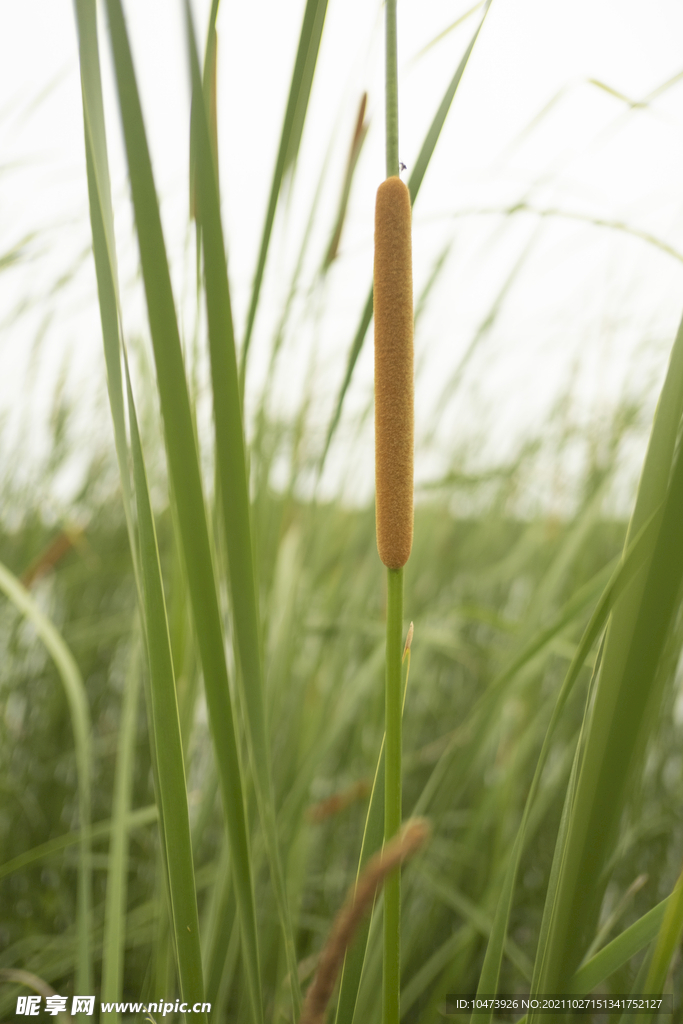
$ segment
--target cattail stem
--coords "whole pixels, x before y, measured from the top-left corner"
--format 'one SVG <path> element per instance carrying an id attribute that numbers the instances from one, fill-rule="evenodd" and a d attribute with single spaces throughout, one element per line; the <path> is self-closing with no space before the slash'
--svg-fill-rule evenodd
<path id="1" fill-rule="evenodd" d="M 375 216 L 374 304 L 375 326 L 375 412 L 377 545 L 381 559 L 387 568 L 387 623 L 385 701 L 385 845 L 397 835 L 402 823 L 401 791 L 402 703 L 401 682 L 403 598 L 403 568 L 411 552 L 413 525 L 413 327 L 410 195 L 399 175 L 398 138 L 397 0 L 385 0 L 386 20 L 385 138 L 387 179 L 378 189 Z M 400 1024 L 400 875 L 397 870 L 386 878 L 384 899 L 383 1024 Z"/>
<path id="2" fill-rule="evenodd" d="M 401 688 L 403 589 L 403 569 L 389 569 L 387 571 L 387 623 L 385 697 L 386 735 L 385 776 L 385 819 L 384 840 L 386 844 L 397 835 L 401 827 L 402 809 L 402 696 Z M 383 1015 L 383 1024 L 398 1024 L 400 1017 L 400 873 L 396 871 L 386 878 L 384 900 Z"/>
<path id="3" fill-rule="evenodd" d="M 397 21 L 396 10 L 397 0 L 385 0 L 386 13 L 385 32 L 386 39 L 385 88 L 386 132 L 386 177 L 398 176 L 399 172 L 398 145 L 398 94 L 397 71 Z"/>

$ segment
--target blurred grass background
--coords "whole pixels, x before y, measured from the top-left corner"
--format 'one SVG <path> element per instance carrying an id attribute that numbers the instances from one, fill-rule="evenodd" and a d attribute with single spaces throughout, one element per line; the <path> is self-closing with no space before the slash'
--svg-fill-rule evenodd
<path id="1" fill-rule="evenodd" d="M 486 396 L 487 376 L 501 376 L 495 352 L 517 340 L 501 314 L 533 285 L 537 217 L 523 237 L 515 234 L 516 212 L 506 212 L 477 244 L 499 276 L 447 374 L 434 337 L 449 330 L 430 310 L 437 299 L 467 292 L 468 234 L 423 237 L 417 293 L 419 464 L 414 553 L 406 569 L 406 614 L 416 624 L 404 724 L 404 814 L 425 813 L 435 828 L 430 849 L 405 872 L 402 1011 L 405 1021 L 439 1021 L 446 992 L 477 990 L 515 839 L 555 701 L 584 630 L 624 546 L 639 467 L 674 330 L 663 345 L 661 324 L 624 327 L 650 347 L 616 396 L 608 367 L 597 374 L 610 396 L 587 407 L 583 366 L 498 450 L 486 433 L 497 412 Z M 345 158 L 320 170 L 321 191 L 300 218 L 294 188 L 311 173 L 303 157 L 288 166 L 268 258 L 277 268 L 277 287 L 265 280 L 254 337 L 254 379 L 247 378 L 245 421 L 266 736 L 272 767 L 272 798 L 253 769 L 253 720 L 247 706 L 224 519 L 225 493 L 216 501 L 212 404 L 203 290 L 209 290 L 186 211 L 185 246 L 170 259 L 192 419 L 206 501 L 213 573 L 221 613 L 249 840 L 264 1017 L 292 1019 L 284 924 L 278 918 L 263 807 L 271 799 L 300 981 L 305 988 L 336 910 L 355 875 L 383 728 L 384 602 L 367 479 L 371 410 L 362 387 L 351 385 L 322 485 L 317 474 L 345 372 L 353 364 L 353 337 L 370 281 L 361 259 L 341 353 L 326 341 L 340 261 L 353 259 L 354 215 L 344 203 L 360 173 L 366 108 L 355 93 L 337 143 Z M 104 395 L 104 372 L 79 391 L 77 344 L 54 366 L 61 332 L 95 309 L 90 250 L 73 244 L 69 226 L 49 225 L 19 245 L 8 236 L 0 275 L 13 299 L 7 311 L 6 336 L 31 339 L 28 371 L 18 375 L 28 396 L 5 405 L 0 560 L 23 584 L 73 656 L 88 700 L 92 855 L 83 852 L 83 776 L 73 744 L 72 715 L 54 663 L 18 603 L 3 599 L 0 771 L 0 970 L 26 969 L 65 995 L 88 978 L 129 1000 L 170 997 L 178 985 L 164 869 L 168 853 L 159 829 L 148 682 L 138 611 L 138 593 Z M 140 300 L 130 219 L 116 200 L 117 243 L 122 234 L 121 337 L 126 341 L 158 544 L 184 762 L 205 993 L 217 1020 L 242 1020 L 252 1012 L 231 849 L 227 839 L 189 583 L 186 545 L 167 473 L 155 365 Z M 681 856 L 680 615 L 674 612 L 656 668 L 660 697 L 652 711 L 649 743 L 619 807 L 619 834 L 595 885 L 600 911 L 581 950 L 593 954 L 670 894 L 678 876 Z M 527 988 L 532 981 L 553 855 L 598 645 L 594 644 L 560 718 L 527 827 L 498 982 L 500 992 Z M 587 214 L 592 259 L 605 234 L 628 237 L 629 258 L 652 249 L 680 284 L 679 259 L 660 238 L 638 238 L 611 212 Z M 17 266 L 34 263 L 53 232 L 76 251 L 51 280 L 21 294 Z M 372 925 L 355 1020 L 377 1020 L 381 956 L 377 924 Z M 607 991 L 630 991 L 642 961 L 646 940 L 600 981 Z M 479 5 L 450 36 L 458 40 L 446 89 L 484 12 Z M 600 315 L 600 288 L 585 292 L 606 352 L 623 327 Z M 673 401 L 670 453 L 664 461 L 662 495 L 672 477 L 680 411 Z M 438 105 L 424 109 L 409 178 Z M 21 988 L 0 987 L 0 1014 L 9 1019 Z M 113 859 L 112 822 L 116 785 L 121 795 L 113 831 L 128 838 Z M 125 882 L 119 910 L 110 902 L 114 877 Z M 550 243 L 556 253 L 577 244 L 577 235 Z M 132 485 L 138 529 L 141 467 Z M 243 319 L 238 320 L 235 352 L 244 358 Z M 510 385 L 499 407 L 523 404 Z M 304 332 L 313 341 L 303 361 L 296 342 Z M 116 112 L 106 107 L 108 138 L 117 132 Z M 253 211 L 253 235 L 262 229 L 264 209 Z M 78 902 L 86 879 L 93 909 Z M 356 364 L 361 380 L 371 335 Z M 204 204 L 213 188 L 205 161 Z M 113 71 L 103 55 L 105 89 Z M 124 434 L 134 449 L 132 417 Z M 487 20 L 472 57 L 486 41 Z M 99 44 L 108 50 L 105 18 Z"/>

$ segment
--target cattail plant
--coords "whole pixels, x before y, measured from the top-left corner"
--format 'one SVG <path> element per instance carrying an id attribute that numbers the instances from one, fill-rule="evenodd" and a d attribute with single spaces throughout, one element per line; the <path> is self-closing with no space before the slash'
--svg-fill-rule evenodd
<path id="1" fill-rule="evenodd" d="M 430 827 L 425 818 L 415 818 L 407 822 L 401 833 L 386 844 L 383 850 L 370 859 L 362 875 L 350 889 L 345 902 L 336 918 L 326 944 L 321 954 L 315 979 L 308 991 L 299 1024 L 323 1024 L 326 1009 L 347 949 L 361 920 L 371 908 L 377 892 L 390 873 L 397 871 L 404 862 L 421 848 L 429 839 Z"/>
<path id="2" fill-rule="evenodd" d="M 388 571 L 385 714 L 386 728 L 385 808 L 384 839 L 386 844 L 398 833 L 401 823 L 401 724 L 402 706 L 401 681 L 401 644 L 403 609 L 403 568 L 411 552 L 413 528 L 413 331 L 411 213 L 409 190 L 399 177 L 396 0 L 386 0 L 386 179 L 379 188 L 376 201 L 374 275 L 376 510 L 377 543 L 380 556 Z M 383 1024 L 398 1024 L 400 1013 L 400 875 L 396 871 L 386 879 L 384 911 Z"/>

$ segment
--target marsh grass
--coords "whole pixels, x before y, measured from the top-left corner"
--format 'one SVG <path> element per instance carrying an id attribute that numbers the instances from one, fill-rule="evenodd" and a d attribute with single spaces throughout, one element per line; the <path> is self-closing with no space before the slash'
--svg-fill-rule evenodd
<path id="1" fill-rule="evenodd" d="M 576 639 L 607 580 L 602 569 L 618 554 L 625 527 L 580 509 L 573 523 L 552 527 L 543 520 L 524 522 L 498 512 L 466 522 L 453 522 L 439 503 L 417 508 L 416 557 L 406 570 L 415 605 L 416 639 L 405 717 L 406 745 L 405 803 L 438 823 L 430 852 L 405 880 L 403 1013 L 431 1020 L 443 996 L 459 979 L 475 984 L 508 858 L 512 807 L 521 810 L 550 711 L 553 693 Z M 273 573 L 265 572 L 272 610 L 266 617 L 266 649 L 272 673 L 270 696 L 279 718 L 272 739 L 280 768 L 276 786 L 281 832 L 292 852 L 287 872 L 299 895 L 293 905 L 301 960 L 320 947 L 354 872 L 366 808 L 362 799 L 322 821 L 312 822 L 306 813 L 309 803 L 343 792 L 360 779 L 372 779 L 381 737 L 383 639 L 371 515 L 309 505 L 261 495 L 263 514 L 288 524 Z M 226 887 L 224 847 L 215 814 L 215 776 L 201 756 L 205 726 L 195 723 L 190 748 L 190 786 L 201 783 L 190 804 L 198 809 L 193 828 L 197 884 L 207 977 L 224 1012 L 237 1013 L 242 987 L 235 946 L 236 906 L 228 891 L 219 902 L 225 913 L 216 920 L 215 903 Z M 585 687 L 585 674 L 557 725 L 550 768 L 540 788 L 539 805 L 529 824 L 534 844 L 524 852 L 511 929 L 502 964 L 501 985 L 511 985 L 530 970 L 534 930 L 557 822 L 555 806 L 566 780 Z M 660 779 L 677 734 L 670 725 L 642 793 L 648 811 L 643 814 L 617 875 L 625 889 L 642 870 L 650 876 L 615 931 L 651 908 L 673 866 L 669 858 L 677 831 L 676 789 L 661 789 Z M 150 823 L 132 833 L 129 857 L 136 868 L 126 913 L 126 991 L 159 991 L 160 981 L 143 977 L 159 952 L 159 933 L 165 914 L 163 889 L 154 895 L 157 855 Z M 63 630 L 85 666 L 87 645 L 97 645 L 107 618 L 89 616 L 90 634 L 77 625 L 81 581 L 92 573 L 73 551 L 57 571 Z M 4 957 L 48 974 L 58 988 L 78 947 L 58 958 L 43 946 L 30 956 L 17 936 Z M 274 920 L 259 919 L 266 940 L 263 970 L 265 992 L 282 1004 L 283 965 Z M 553 578 L 555 621 L 525 617 L 530 591 Z M 379 961 L 370 955 L 358 997 L 358 1015 L 376 1012 Z M 149 805 L 148 757 L 139 732 L 132 806 Z M 265 851 L 255 831 L 253 849 L 257 907 L 269 906 Z M 98 775 L 96 823 L 106 818 L 107 794 L 112 792 L 114 743 Z M 118 699 L 104 672 L 98 687 L 114 727 Z M 162 564 L 173 551 L 171 523 L 167 515 L 160 521 Z M 343 551 L 357 583 L 351 604 L 338 565 Z M 107 550 L 112 529 L 104 525 L 100 541 L 95 527 L 88 531 L 94 550 Z M 56 849 L 45 862 L 38 848 L 33 877 L 65 855 Z M 36 840 L 15 837 L 19 851 L 38 845 L 46 833 L 35 823 Z M 630 957 L 657 933 L 650 928 L 628 947 Z M 94 923 L 93 944 L 97 964 L 104 939 Z M 562 550 L 571 550 L 562 578 L 555 570 Z M 658 858 L 646 836 L 659 829 Z M 129 623 L 118 621 L 122 644 L 130 631 Z M 444 703 L 454 726 L 442 726 Z M 98 831 L 95 850 L 101 849 L 107 835 Z M 118 571 L 108 585 L 119 593 Z M 48 710 L 42 729 L 52 729 Z M 526 576 L 527 598 L 518 588 Z"/>
<path id="2" fill-rule="evenodd" d="M 46 523 L 38 494 L 3 480 L 6 501 L 22 509 L 20 525 L 0 529 L 4 714 L 0 720 L 1 854 L 0 1013 L 12 1014 L 23 970 L 63 994 L 92 987 L 106 1000 L 207 999 L 216 1020 L 294 1020 L 346 890 L 383 842 L 384 618 L 372 509 L 315 500 L 305 488 L 325 460 L 371 317 L 372 295 L 349 347 L 345 372 L 326 438 L 310 438 L 306 407 L 284 428 L 262 395 L 251 440 L 246 440 L 242 400 L 249 348 L 284 179 L 294 174 L 325 16 L 321 0 L 307 3 L 260 249 L 246 333 L 235 339 L 216 164 L 212 93 L 217 3 L 212 6 L 202 67 L 187 5 L 187 58 L 193 92 L 192 165 L 197 264 L 207 326 L 195 335 L 209 355 L 214 430 L 208 438 L 198 428 L 200 399 L 186 363 L 124 17 L 120 0 L 107 0 L 108 25 L 98 31 L 94 3 L 77 1 L 91 225 L 115 446 L 87 474 L 79 497 L 80 537 L 64 523 Z M 438 1021 L 448 992 L 538 989 L 629 991 L 680 983 L 671 966 L 681 931 L 681 732 L 679 695 L 682 463 L 678 441 L 683 401 L 683 333 L 672 350 L 630 523 L 608 517 L 605 503 L 635 423 L 630 409 L 616 415 L 608 448 L 584 437 L 587 462 L 570 511 L 559 517 L 519 509 L 544 460 L 564 455 L 547 449 L 560 412 L 541 437 L 486 473 L 475 474 L 454 448 L 451 466 L 417 504 L 413 555 L 404 572 L 415 629 L 404 714 L 403 816 L 426 815 L 433 824 L 432 844 L 407 869 L 402 884 L 401 1019 Z M 155 364 L 144 373 L 124 333 L 110 185 L 98 46 L 111 42 Z M 339 1024 L 380 1019 L 382 947 L 378 896 L 374 915 L 357 932 L 330 1015 Z M 479 30 L 481 21 L 430 124 L 408 187 L 414 204 Z M 303 267 L 298 261 L 282 312 L 269 385 L 282 370 L 277 354 Z M 166 469 L 141 421 L 154 420 L 158 398 Z M 121 491 L 101 489 L 100 477 L 116 456 Z M 284 451 L 289 461 L 289 486 L 275 491 L 272 477 Z M 341 236 L 344 203 L 330 213 L 330 238 Z M 54 417 L 55 448 L 65 448 L 64 417 Z M 350 151 L 363 135 L 363 106 Z M 333 265 L 323 255 L 318 281 Z M 349 196 L 353 159 L 342 188 Z M 416 309 L 429 302 L 429 282 Z"/>

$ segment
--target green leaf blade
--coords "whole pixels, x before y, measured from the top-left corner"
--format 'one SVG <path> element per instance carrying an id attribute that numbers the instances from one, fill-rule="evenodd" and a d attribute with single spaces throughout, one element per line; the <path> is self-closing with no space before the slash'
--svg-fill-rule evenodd
<path id="1" fill-rule="evenodd" d="M 229 687 L 216 582 L 213 567 L 199 463 L 168 264 L 150 158 L 121 0 L 107 0 L 111 41 L 139 247 L 173 496 L 178 516 L 180 540 L 204 678 L 211 729 L 229 835 L 234 857 L 234 869 L 246 962 L 258 976 L 258 940 L 242 777 Z"/>

